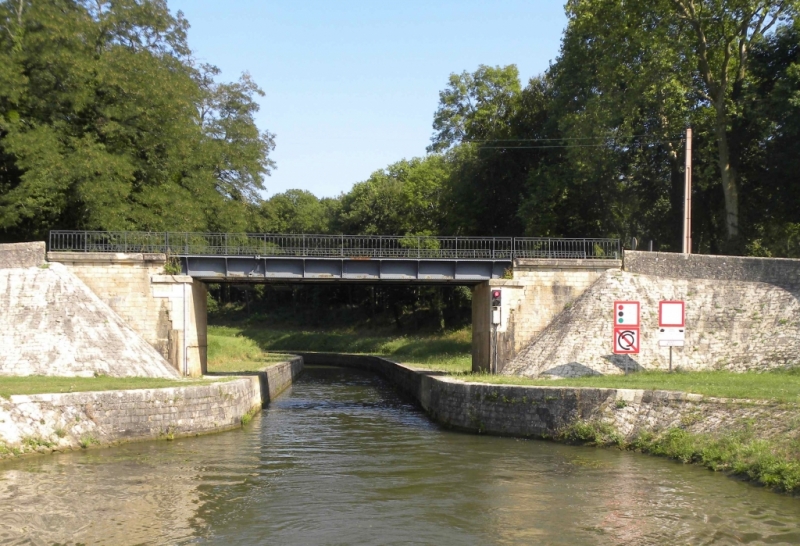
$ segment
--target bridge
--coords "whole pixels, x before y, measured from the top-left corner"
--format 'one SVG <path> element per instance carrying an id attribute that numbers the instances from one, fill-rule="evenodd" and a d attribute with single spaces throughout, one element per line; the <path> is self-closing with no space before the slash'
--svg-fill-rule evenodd
<path id="1" fill-rule="evenodd" d="M 508 276 L 515 260 L 524 259 L 576 260 L 619 259 L 621 252 L 619 239 L 595 238 L 543 238 L 344 235 L 141 232 L 51 231 L 47 249 L 52 253 L 70 252 L 134 254 L 162 254 L 179 262 L 183 274 L 205 281 L 263 282 L 276 281 L 306 282 L 337 281 L 360 282 L 395 282 L 475 284 Z"/>
<path id="2" fill-rule="evenodd" d="M 472 343 L 473 369 L 497 371 L 608 269 L 621 269 L 621 245 L 618 239 L 405 236 L 142 232 L 52 231 L 49 235 L 47 261 L 61 263 L 89 287 L 185 375 L 200 375 L 206 369 L 206 283 L 296 283 L 313 282 L 458 284 L 472 287 Z M 499 289 L 503 295 L 499 325 L 493 325 L 490 293 Z"/>

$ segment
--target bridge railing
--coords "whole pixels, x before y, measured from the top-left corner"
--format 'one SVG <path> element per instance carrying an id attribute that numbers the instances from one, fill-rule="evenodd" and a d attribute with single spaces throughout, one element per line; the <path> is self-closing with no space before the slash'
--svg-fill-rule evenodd
<path id="1" fill-rule="evenodd" d="M 66 252 L 164 253 L 173 255 L 206 256 L 312 257 L 331 258 L 370 259 L 374 258 L 511 260 L 515 258 L 578 258 L 582 259 L 619 258 L 621 250 L 619 239 L 581 239 L 547 238 L 398 236 L 221 233 L 62 231 L 50 231 L 49 251 Z"/>

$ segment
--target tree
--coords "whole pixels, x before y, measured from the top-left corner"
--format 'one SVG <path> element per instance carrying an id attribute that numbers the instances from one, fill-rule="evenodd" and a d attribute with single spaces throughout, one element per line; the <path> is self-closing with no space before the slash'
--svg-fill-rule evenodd
<path id="1" fill-rule="evenodd" d="M 713 107 L 714 113 L 713 127 L 717 142 L 718 162 L 725 202 L 726 217 L 725 224 L 729 242 L 733 243 L 739 236 L 739 202 L 740 190 L 736 162 L 731 152 L 728 134 L 734 117 L 741 109 L 744 98 L 743 89 L 750 74 L 750 51 L 770 30 L 781 22 L 796 15 L 799 4 L 796 0 L 739 0 L 731 1 L 709 0 L 671 0 L 674 10 L 673 15 L 685 25 L 691 40 L 677 42 L 684 55 L 695 60 L 697 65 L 694 87 L 697 93 Z"/>
<path id="2" fill-rule="evenodd" d="M 305 190 L 293 189 L 273 196 L 260 204 L 260 213 L 263 220 L 258 227 L 259 231 L 278 233 L 314 233 L 323 234 L 331 231 L 338 200 L 330 199 L 319 199 L 311 193 Z"/>
<path id="3" fill-rule="evenodd" d="M 492 67 L 482 65 L 473 73 L 450 74 L 448 87 L 439 93 L 439 106 L 434 116 L 433 126 L 435 133 L 431 139 L 432 143 L 428 148 L 429 152 L 446 150 L 452 146 L 465 140 L 478 140 L 491 137 L 499 138 L 515 110 L 520 91 L 519 73 L 516 65 Z"/>
<path id="4" fill-rule="evenodd" d="M 194 67 L 186 40 L 187 23 L 180 12 L 172 16 L 163 0 L 7 0 L 0 3 L 0 226 L 10 239 L 42 238 L 49 229 L 244 230 L 255 196 L 271 166 L 267 156 L 273 145 L 271 134 L 258 132 L 253 119 L 259 89 L 246 77 L 234 84 L 214 84 L 215 69 Z"/>
<path id="5" fill-rule="evenodd" d="M 431 155 L 423 159 L 402 160 L 372 174 L 368 180 L 354 185 L 352 190 L 342 196 L 338 223 L 342 232 L 389 235 L 426 235 L 439 233 L 446 208 L 442 200 L 444 187 L 449 171 L 449 165 L 443 156 Z"/>

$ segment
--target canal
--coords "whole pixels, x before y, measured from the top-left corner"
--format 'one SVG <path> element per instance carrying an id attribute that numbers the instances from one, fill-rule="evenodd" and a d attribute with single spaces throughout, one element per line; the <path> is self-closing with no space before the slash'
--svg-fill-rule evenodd
<path id="1" fill-rule="evenodd" d="M 0 463 L 0 543 L 5 544 L 429 544 L 800 544 L 800 499 L 783 496 L 692 466 L 618 450 L 568 446 L 547 442 L 471 435 L 442 430 L 376 375 L 341 368 L 309 367 L 294 387 L 241 430 L 195 438 L 124 445 L 120 447 L 29 458 Z"/>

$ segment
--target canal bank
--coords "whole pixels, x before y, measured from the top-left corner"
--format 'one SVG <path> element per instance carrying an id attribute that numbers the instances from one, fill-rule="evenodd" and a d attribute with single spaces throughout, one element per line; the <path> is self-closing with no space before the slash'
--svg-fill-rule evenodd
<path id="1" fill-rule="evenodd" d="M 375 356 L 313 353 L 299 353 L 308 365 L 334 365 L 372 371 L 384 377 L 402 392 L 414 399 L 435 422 L 452 429 L 493 435 L 549 439 L 566 442 L 616 446 L 669 457 L 702 465 L 715 470 L 728 472 L 783 491 L 796 492 L 800 489 L 800 466 L 797 453 L 799 412 L 796 405 L 775 402 L 716 398 L 695 394 L 667 391 L 627 389 L 501 385 L 463 382 L 443 374 L 416 369 Z"/>
<path id="2" fill-rule="evenodd" d="M 270 366 L 261 371 L 236 374 L 212 374 L 216 376 L 231 375 L 231 380 L 196 386 L 110 391 L 60 393 L 10 396 L 8 400 L 0 398 L 0 458 L 31 453 L 44 453 L 118 444 L 133 441 L 168 439 L 212 433 L 240 427 L 264 406 L 289 387 L 303 371 L 303 358 L 297 357 Z"/>

